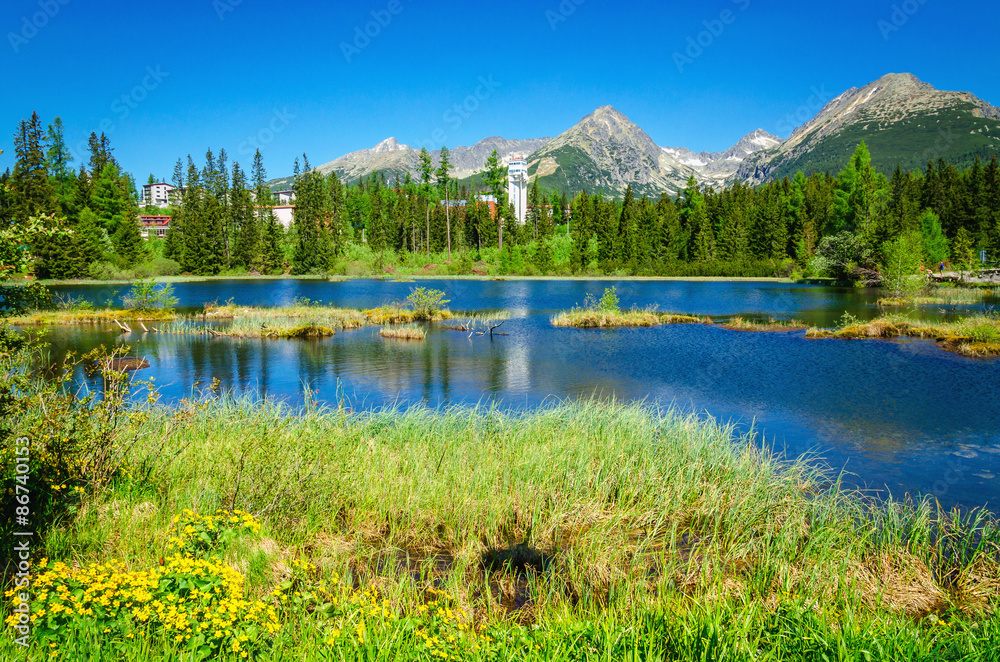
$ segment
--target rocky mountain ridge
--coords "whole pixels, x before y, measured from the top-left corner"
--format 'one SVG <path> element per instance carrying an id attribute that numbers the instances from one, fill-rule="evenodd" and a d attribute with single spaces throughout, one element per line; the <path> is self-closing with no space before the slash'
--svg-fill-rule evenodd
<path id="1" fill-rule="evenodd" d="M 838 158 L 865 139 L 874 156 L 888 156 L 882 169 L 899 163 L 905 167 L 922 167 L 929 158 L 956 159 L 964 154 L 963 150 L 988 150 L 991 138 L 995 137 L 994 148 L 1000 140 L 1000 134 L 990 124 L 1000 119 L 1000 110 L 968 92 L 940 91 L 910 73 L 886 75 L 862 87 L 849 89 L 826 104 L 815 117 L 800 126 L 780 145 L 747 158 L 737 170 L 736 178 L 754 185 L 786 174 L 793 169 L 812 170 L 829 169 L 829 158 Z M 984 140 L 968 140 L 968 133 L 987 133 L 996 132 Z M 873 141 L 887 143 L 882 150 L 872 145 Z M 900 154 L 898 148 L 903 142 L 907 153 Z"/>
<path id="2" fill-rule="evenodd" d="M 898 164 L 906 168 L 921 168 L 929 158 L 943 158 L 960 165 L 975 157 L 988 158 L 1000 149 L 1000 110 L 968 92 L 943 92 L 909 74 L 889 74 L 862 87 L 849 89 L 827 103 L 815 117 L 793 131 L 786 141 L 761 129 L 754 130 L 724 152 L 699 152 L 683 147 L 662 147 L 625 115 L 611 106 L 600 107 L 554 138 L 515 140 L 490 136 L 469 147 L 461 146 L 451 149 L 454 179 L 471 179 L 494 149 L 504 158 L 516 155 L 528 155 L 530 176 L 544 187 L 572 193 L 585 189 L 620 198 L 630 184 L 638 195 L 678 194 L 692 176 L 702 186 L 723 187 L 737 180 L 754 185 L 797 172 L 839 171 L 862 139 L 867 142 L 879 169 L 890 170 Z M 317 167 L 323 173 L 335 172 L 349 183 L 381 171 L 388 180 L 410 173 L 416 175 L 419 165 L 419 150 L 389 138 L 374 147 L 353 152 Z M 274 189 L 291 186 L 291 177 L 272 181 Z M 439 151 L 430 153 L 437 168 Z"/>

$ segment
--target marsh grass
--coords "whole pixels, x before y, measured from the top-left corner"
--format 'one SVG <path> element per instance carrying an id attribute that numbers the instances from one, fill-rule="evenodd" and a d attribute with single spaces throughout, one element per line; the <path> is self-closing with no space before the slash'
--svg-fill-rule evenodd
<path id="1" fill-rule="evenodd" d="M 612 310 L 606 310 L 598 308 L 575 308 L 575 309 L 557 314 L 551 320 L 553 325 L 559 327 L 592 328 L 649 327 L 670 324 L 704 324 L 711 323 L 710 319 L 691 316 L 656 312 L 652 309 Z"/>
<path id="2" fill-rule="evenodd" d="M 953 287 L 939 287 L 931 290 L 924 296 L 915 297 L 912 302 L 919 305 L 934 304 L 948 305 L 959 304 L 980 304 L 987 298 L 1000 296 L 1000 288 L 991 288 L 977 287 L 973 288 Z"/>
<path id="3" fill-rule="evenodd" d="M 921 295 L 908 298 L 891 297 L 879 299 L 877 305 L 884 308 L 893 307 L 904 307 L 910 305 L 973 305 L 983 303 L 987 298 L 1000 297 L 1000 288 L 972 287 L 959 287 L 937 286 L 925 290 Z"/>
<path id="4" fill-rule="evenodd" d="M 113 324 L 116 319 L 123 322 L 139 321 L 148 322 L 168 322 L 177 319 L 177 314 L 170 310 L 150 310 L 96 309 L 94 310 L 66 310 L 36 311 L 18 316 L 10 317 L 6 321 L 15 326 L 76 325 L 99 324 Z"/>
<path id="5" fill-rule="evenodd" d="M 808 325 L 798 320 L 793 319 L 789 320 L 779 320 L 774 318 L 762 319 L 757 319 L 737 316 L 720 325 L 723 327 L 732 330 L 754 332 L 776 332 L 809 329 Z"/>
<path id="6" fill-rule="evenodd" d="M 85 499 L 79 511 L 46 537 L 48 557 L 84 564 L 120 558 L 131 568 L 155 567 L 170 539 L 174 513 L 239 508 L 260 516 L 262 538 L 231 545 L 220 558 L 245 576 L 247 595 L 261 597 L 288 580 L 293 559 L 315 564 L 319 578 L 373 591 L 398 619 L 391 624 L 364 620 L 365 638 L 332 639 L 333 624 L 311 608 L 283 612 L 283 626 L 269 649 L 293 659 L 426 659 L 426 604 L 439 599 L 468 615 L 466 631 L 454 633 L 464 659 L 624 659 L 642 649 L 664 659 L 759 659 L 754 651 L 768 651 L 776 660 L 862 649 L 879 640 L 888 650 L 931 653 L 947 645 L 970 651 L 1000 629 L 992 616 L 1000 597 L 999 533 L 989 516 L 942 512 L 928 502 L 878 504 L 843 490 L 805 462 L 788 462 L 728 427 L 673 411 L 595 402 L 556 405 L 523 415 L 494 409 L 406 410 L 357 414 L 319 408 L 295 413 L 280 404 L 222 397 L 173 409 L 151 407 L 138 423 L 138 454 L 151 469 L 150 482 L 122 481 Z M 181 659 L 175 643 L 153 639 L 140 641 L 123 659 Z M 101 645 L 100 633 L 74 634 L 84 638 L 65 650 L 93 650 Z"/>
<path id="7" fill-rule="evenodd" d="M 381 337 L 390 339 L 411 340 L 419 341 L 425 339 L 426 335 L 426 330 L 416 325 L 409 325 L 405 326 L 387 326 L 380 329 L 379 334 Z"/>
<path id="8" fill-rule="evenodd" d="M 931 323 L 914 320 L 901 314 L 892 314 L 866 323 L 858 322 L 849 324 L 840 329 L 810 329 L 806 337 L 817 339 L 827 338 L 848 339 L 889 339 L 905 337 L 934 339 L 942 349 L 966 356 L 983 358 L 1000 356 L 1000 318 L 990 315 L 974 315 L 956 321 Z"/>

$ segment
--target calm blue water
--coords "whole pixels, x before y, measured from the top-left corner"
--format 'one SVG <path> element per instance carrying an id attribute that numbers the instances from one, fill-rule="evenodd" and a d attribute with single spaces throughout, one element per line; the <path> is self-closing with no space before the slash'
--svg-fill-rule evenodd
<path id="1" fill-rule="evenodd" d="M 934 494 L 946 505 L 999 507 L 1000 499 L 1000 361 L 968 359 L 939 350 L 931 341 L 811 341 L 801 332 L 750 334 L 699 325 L 601 331 L 553 328 L 548 320 L 552 313 L 571 307 L 614 284 L 624 307 L 656 305 L 660 310 L 720 317 L 749 314 L 801 319 L 814 326 L 833 326 L 846 310 L 859 318 L 877 317 L 876 292 L 772 283 L 561 281 L 428 281 L 409 284 L 384 281 L 225 281 L 175 285 L 182 306 L 195 307 L 211 301 L 280 306 L 302 297 L 347 307 L 369 307 L 404 299 L 412 286 L 422 285 L 446 291 L 452 310 L 508 309 L 515 316 L 500 329 L 511 334 L 492 340 L 432 326 L 422 344 L 385 340 L 373 328 L 348 332 L 320 341 L 241 340 L 149 334 L 124 338 L 112 328 L 89 327 L 53 330 L 47 335 L 55 353 L 125 342 L 152 365 L 138 375 L 155 378 L 167 403 L 193 394 L 195 386 L 219 379 L 224 387 L 302 403 L 308 388 L 320 402 L 362 409 L 422 403 L 433 407 L 497 402 L 520 410 L 558 399 L 598 397 L 672 405 L 748 428 L 754 425 L 766 443 L 795 456 L 813 452 L 837 471 L 849 471 L 848 484 L 895 494 Z M 114 287 L 80 286 L 58 289 L 102 304 L 112 296 Z M 952 312 L 930 308 L 926 316 L 946 316 Z"/>

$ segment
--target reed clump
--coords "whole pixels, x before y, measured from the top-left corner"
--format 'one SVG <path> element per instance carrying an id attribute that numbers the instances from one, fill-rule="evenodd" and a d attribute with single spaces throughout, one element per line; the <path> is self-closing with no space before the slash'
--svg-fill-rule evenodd
<path id="1" fill-rule="evenodd" d="M 451 314 L 446 310 L 439 310 L 430 315 L 399 306 L 388 305 L 366 310 L 338 308 L 318 305 L 311 301 L 288 307 L 274 308 L 247 307 L 228 304 L 222 306 L 208 305 L 202 318 L 207 321 L 229 322 L 218 325 L 211 330 L 211 335 L 245 338 L 260 337 L 294 338 L 299 337 L 322 337 L 340 331 L 358 329 L 370 326 L 393 327 L 411 325 L 419 319 L 428 319 L 433 321 L 449 319 Z"/>
<path id="2" fill-rule="evenodd" d="M 416 325 L 409 325 L 405 326 L 387 326 L 380 329 L 379 335 L 384 338 L 419 341 L 424 340 L 426 336 L 426 330 Z"/>
<path id="3" fill-rule="evenodd" d="M 558 327 L 592 328 L 649 327 L 670 324 L 711 324 L 711 319 L 685 315 L 661 313 L 650 310 L 638 310 L 618 311 L 595 309 L 576 309 L 560 313 L 552 318 L 552 324 Z"/>
<path id="4" fill-rule="evenodd" d="M 912 302 L 919 305 L 934 304 L 948 305 L 969 304 L 980 304 L 988 297 L 1000 297 L 1000 288 L 976 287 L 937 287 L 920 296 L 914 297 Z"/>
<path id="5" fill-rule="evenodd" d="M 752 332 L 776 332 L 798 330 L 804 330 L 809 328 L 806 324 L 798 320 L 793 319 L 789 320 L 779 320 L 772 317 L 765 320 L 737 316 L 732 318 L 719 326 L 732 330 Z"/>

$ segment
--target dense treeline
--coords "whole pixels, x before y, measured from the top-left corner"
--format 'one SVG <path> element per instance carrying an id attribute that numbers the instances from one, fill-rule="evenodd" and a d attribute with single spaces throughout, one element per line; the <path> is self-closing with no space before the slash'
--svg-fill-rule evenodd
<path id="1" fill-rule="evenodd" d="M 185 272 L 198 275 L 213 275 L 236 269 L 249 272 L 268 273 L 282 272 L 284 268 L 284 229 L 275 217 L 271 205 L 271 194 L 265 183 L 266 175 L 259 150 L 255 153 L 251 183 L 237 161 L 230 170 L 225 149 L 215 157 L 210 149 L 206 154 L 204 167 L 200 170 L 188 155 L 186 173 L 180 160 L 176 162 L 172 182 L 175 189 L 175 206 L 171 214 L 171 222 L 162 247 L 163 257 L 181 265 Z M 257 200 L 267 201 L 259 206 Z"/>
<path id="2" fill-rule="evenodd" d="M 386 273 L 401 265 L 443 264 L 438 272 L 455 273 L 728 276 L 807 275 L 871 281 L 902 246 L 915 261 L 948 262 L 959 269 L 977 264 L 984 249 L 992 260 L 1000 249 L 1000 169 L 996 159 L 961 170 L 943 161 L 929 162 L 924 171 L 896 171 L 890 179 L 876 171 L 864 142 L 840 173 L 795 177 L 752 188 L 737 183 L 722 191 L 699 187 L 692 179 L 678 197 L 636 198 L 629 188 L 622 201 L 584 190 L 570 200 L 558 193 L 529 188 L 527 223 L 518 224 L 506 193 L 506 169 L 494 151 L 481 172 L 482 191 L 460 187 L 452 177 L 447 148 L 437 169 L 424 150 L 417 175 L 391 179 L 378 174 L 352 185 L 312 169 L 307 158 L 295 161 L 296 220 L 287 230 L 276 219 L 260 153 L 256 153 L 249 177 L 239 164 L 209 150 L 200 169 L 188 155 L 186 169 L 179 159 L 171 181 L 179 192 L 173 200 L 171 228 L 164 240 L 143 242 L 137 217 L 141 210 L 134 180 L 120 169 L 105 135 L 90 135 L 90 161 L 74 171 L 58 117 L 44 132 L 37 114 L 19 125 L 15 139 L 16 167 L 0 177 L 0 220 L 15 225 L 36 217 L 67 231 L 41 234 L 32 242 L 38 278 L 100 277 L 116 270 L 164 274 L 184 272 L 198 275 L 233 274 Z"/>
<path id="3" fill-rule="evenodd" d="M 28 224 L 30 219 L 40 219 L 56 232 L 35 234 L 32 244 L 35 274 L 40 278 L 74 278 L 87 276 L 90 264 L 113 260 L 124 267 L 136 266 L 150 256 L 141 235 L 134 181 L 120 167 L 105 135 L 91 134 L 89 141 L 89 162 L 76 171 L 70 166 L 72 159 L 64 137 L 64 128 L 58 117 L 44 132 L 39 117 L 34 113 L 31 118 L 20 122 L 14 140 L 17 158 L 14 170 L 0 175 L 0 222 L 5 227 Z"/>

